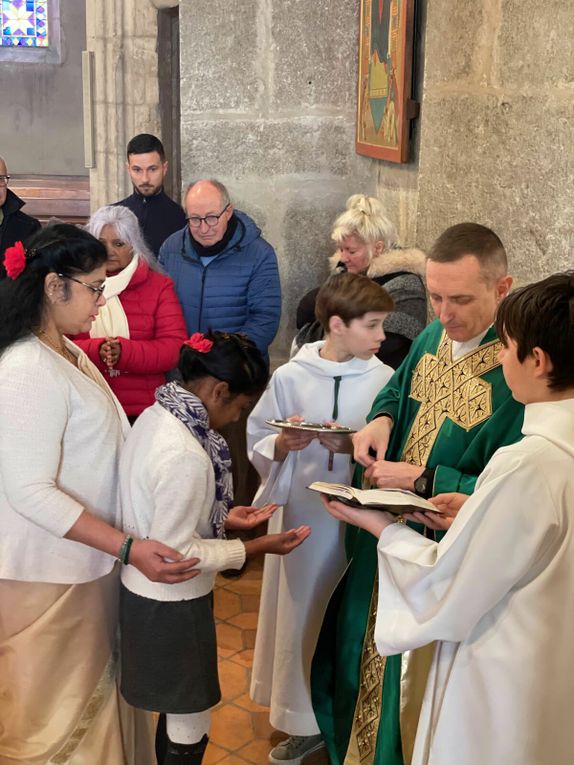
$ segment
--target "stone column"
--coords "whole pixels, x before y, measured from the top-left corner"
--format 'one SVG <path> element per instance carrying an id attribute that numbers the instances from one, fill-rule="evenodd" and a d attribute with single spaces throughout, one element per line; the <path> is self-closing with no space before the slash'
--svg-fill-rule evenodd
<path id="1" fill-rule="evenodd" d="M 354 145 L 357 63 L 358 3 L 339 0 L 184 0 L 180 1 L 182 176 L 184 182 L 200 177 L 216 177 L 227 184 L 238 207 L 253 216 L 278 253 L 283 287 L 283 318 L 273 351 L 284 355 L 293 335 L 296 305 L 304 292 L 322 282 L 327 270 L 327 257 L 333 250 L 329 231 L 336 215 L 343 210 L 347 196 L 358 191 L 374 192 L 376 178 L 373 161 L 355 154 Z"/>
<path id="2" fill-rule="evenodd" d="M 87 49 L 94 53 L 94 94 L 92 107 L 94 119 L 95 165 L 90 171 L 91 206 L 93 210 L 104 204 L 114 202 L 130 193 L 131 187 L 125 168 L 125 151 L 128 140 L 139 132 L 160 133 L 158 98 L 157 56 L 157 11 L 148 0 L 86 0 L 87 32 Z"/>

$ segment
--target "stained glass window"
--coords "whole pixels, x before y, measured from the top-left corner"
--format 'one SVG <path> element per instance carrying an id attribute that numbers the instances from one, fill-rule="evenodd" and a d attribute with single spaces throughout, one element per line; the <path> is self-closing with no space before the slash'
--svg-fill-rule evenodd
<path id="1" fill-rule="evenodd" d="M 48 15 L 47 8 L 48 0 L 1 0 L 1 31 L 0 46 L 13 46 L 33 48 L 48 46 Z"/>

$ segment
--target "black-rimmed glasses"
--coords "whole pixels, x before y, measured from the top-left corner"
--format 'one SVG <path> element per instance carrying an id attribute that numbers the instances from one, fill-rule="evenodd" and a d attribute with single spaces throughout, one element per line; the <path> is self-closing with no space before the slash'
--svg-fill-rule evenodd
<path id="1" fill-rule="evenodd" d="M 105 284 L 99 287 L 96 287 L 80 280 L 74 277 L 63 275 L 65 274 L 57 273 L 58 277 L 68 279 L 82 285 L 92 291 L 97 297 L 96 300 L 103 295 L 105 288 Z"/>
<path id="2" fill-rule="evenodd" d="M 185 219 L 189 224 L 191 228 L 199 228 L 202 222 L 205 222 L 208 227 L 215 227 L 219 221 L 220 217 L 225 213 L 230 206 L 229 202 L 219 214 L 210 214 L 206 216 L 190 216 Z"/>
<path id="3" fill-rule="evenodd" d="M 7 186 L 11 176 L 7 175 L 0 175 L 0 186 Z"/>

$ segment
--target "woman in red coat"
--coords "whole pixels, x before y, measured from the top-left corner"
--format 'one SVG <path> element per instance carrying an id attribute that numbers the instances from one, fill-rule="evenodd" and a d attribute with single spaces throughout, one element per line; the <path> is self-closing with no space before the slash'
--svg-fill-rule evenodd
<path id="1" fill-rule="evenodd" d="M 187 336 L 183 313 L 171 279 L 162 273 L 160 267 L 144 242 L 137 218 L 129 209 L 121 206 L 104 206 L 94 213 L 85 228 L 105 245 L 107 253 L 105 292 L 106 305 L 101 307 L 89 333 L 72 338 L 104 374 L 131 422 L 146 408 L 154 403 L 154 390 L 166 382 L 166 373 L 177 365 L 180 348 Z"/>

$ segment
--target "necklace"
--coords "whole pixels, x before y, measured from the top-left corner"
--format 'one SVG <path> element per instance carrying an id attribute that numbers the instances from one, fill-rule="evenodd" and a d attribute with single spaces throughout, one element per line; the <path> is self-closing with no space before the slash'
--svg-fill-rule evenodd
<path id="1" fill-rule="evenodd" d="M 40 330 L 35 334 L 38 338 L 66 360 L 75 365 L 76 365 L 76 356 L 64 345 L 63 340 L 60 346 L 52 340 L 44 330 Z"/>

